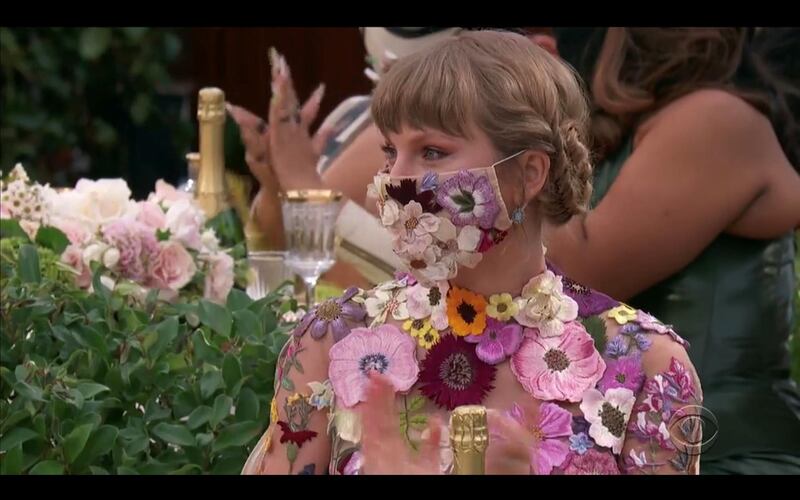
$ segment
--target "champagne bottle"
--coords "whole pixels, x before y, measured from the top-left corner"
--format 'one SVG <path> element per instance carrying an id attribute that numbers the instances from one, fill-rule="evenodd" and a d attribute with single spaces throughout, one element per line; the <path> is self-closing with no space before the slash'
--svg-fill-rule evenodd
<path id="1" fill-rule="evenodd" d="M 468 405 L 455 408 L 450 417 L 450 441 L 453 453 L 453 475 L 485 475 L 485 454 L 488 443 L 488 432 L 486 412 L 485 406 Z"/>
<path id="2" fill-rule="evenodd" d="M 214 228 L 221 244 L 227 248 L 244 242 L 244 234 L 241 220 L 230 203 L 225 181 L 224 144 L 224 126 L 226 117 L 224 92 L 217 88 L 202 88 L 199 93 L 197 114 L 200 132 L 199 144 L 200 154 L 200 163 L 196 187 L 196 201 L 205 213 L 210 227 Z"/>

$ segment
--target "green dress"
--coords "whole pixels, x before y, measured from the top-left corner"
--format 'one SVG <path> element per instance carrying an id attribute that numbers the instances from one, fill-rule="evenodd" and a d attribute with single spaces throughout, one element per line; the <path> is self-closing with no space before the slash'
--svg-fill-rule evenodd
<path id="1" fill-rule="evenodd" d="M 756 240 L 721 234 L 692 262 L 668 278 L 631 298 L 628 303 L 651 314 L 674 327 L 691 344 L 688 353 L 699 374 L 704 394 L 704 406 L 716 417 L 717 437 L 702 453 L 701 474 L 800 474 L 800 393 L 790 378 L 790 357 L 787 342 L 792 324 L 794 283 L 793 262 L 796 249 L 792 232 L 781 237 L 768 240 Z M 631 139 L 621 149 L 595 169 L 593 207 L 602 200 L 632 152 Z M 710 422 L 705 431 L 706 437 L 714 433 Z"/>

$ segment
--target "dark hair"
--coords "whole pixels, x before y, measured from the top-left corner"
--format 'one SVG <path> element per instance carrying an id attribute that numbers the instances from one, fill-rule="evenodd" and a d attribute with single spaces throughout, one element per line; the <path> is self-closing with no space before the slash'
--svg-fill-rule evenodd
<path id="1" fill-rule="evenodd" d="M 797 168 L 797 89 L 784 69 L 776 68 L 774 64 L 782 55 L 791 60 L 791 53 L 783 52 L 788 47 L 798 47 L 797 36 L 776 37 L 766 29 L 758 33 L 749 28 L 571 28 L 555 30 L 560 51 L 586 81 L 592 97 L 592 118 L 591 131 L 594 152 L 600 161 L 617 150 L 631 130 L 646 117 L 678 98 L 701 88 L 719 88 L 739 96 L 771 119 L 785 152 Z M 798 74 L 796 63 L 793 68 L 795 79 Z"/>

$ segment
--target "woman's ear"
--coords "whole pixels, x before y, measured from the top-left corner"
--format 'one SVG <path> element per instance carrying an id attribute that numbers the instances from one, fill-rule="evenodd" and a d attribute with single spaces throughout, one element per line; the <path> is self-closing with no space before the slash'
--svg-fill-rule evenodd
<path id="1" fill-rule="evenodd" d="M 550 159 L 548 155 L 542 151 L 530 150 L 522 154 L 520 158 L 522 169 L 525 200 L 523 201 L 527 204 L 540 193 L 547 179 L 550 166 Z"/>
<path id="2" fill-rule="evenodd" d="M 557 42 L 554 36 L 546 34 L 532 34 L 527 37 L 532 41 L 544 49 L 552 55 L 558 56 Z"/>

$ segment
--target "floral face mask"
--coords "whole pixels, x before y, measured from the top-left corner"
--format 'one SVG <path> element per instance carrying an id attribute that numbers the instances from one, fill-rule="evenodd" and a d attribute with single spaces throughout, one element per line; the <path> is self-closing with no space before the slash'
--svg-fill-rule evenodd
<path id="1" fill-rule="evenodd" d="M 421 176 L 407 177 L 391 177 L 385 173 L 377 174 L 367 193 L 377 199 L 381 223 L 393 235 L 393 250 L 416 279 L 425 286 L 457 276 L 459 264 L 473 269 L 482 260 L 482 254 L 504 239 L 512 224 L 507 208 L 502 198 L 495 167 L 521 154 L 524 149 L 485 168 L 469 169 L 441 174 L 429 172 Z"/>

